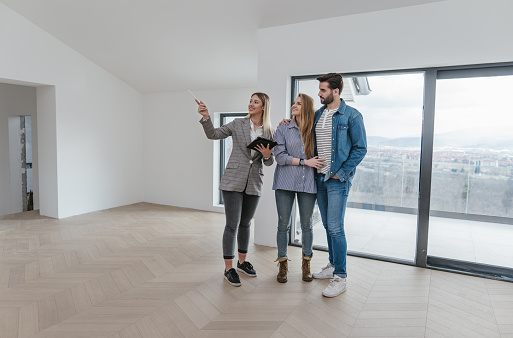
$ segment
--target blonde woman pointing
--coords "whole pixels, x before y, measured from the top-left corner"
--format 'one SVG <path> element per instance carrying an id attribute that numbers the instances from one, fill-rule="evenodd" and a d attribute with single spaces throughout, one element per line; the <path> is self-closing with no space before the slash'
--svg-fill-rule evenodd
<path id="1" fill-rule="evenodd" d="M 219 140 L 231 136 L 233 140 L 233 148 L 219 187 L 222 192 L 224 202 L 226 221 L 222 243 L 225 266 L 224 277 L 227 282 L 234 286 L 240 286 L 241 282 L 237 271 L 241 272 L 251 277 L 256 277 L 256 271 L 250 262 L 246 260 L 250 236 L 250 223 L 255 213 L 261 194 L 263 183 L 263 165 L 269 166 L 273 164 L 273 158 L 272 151 L 269 147 L 257 146 L 256 150 L 251 150 L 246 147 L 259 136 L 272 140 L 274 132 L 270 122 L 270 104 L 269 95 L 258 92 L 252 95 L 248 107 L 248 115 L 243 118 L 238 118 L 229 123 L 218 128 L 214 128 L 206 105 L 201 101 L 196 100 L 198 107 L 198 113 L 203 116 L 200 122 L 208 139 Z M 237 270 L 233 266 L 235 243 L 237 241 L 238 253 Z"/>

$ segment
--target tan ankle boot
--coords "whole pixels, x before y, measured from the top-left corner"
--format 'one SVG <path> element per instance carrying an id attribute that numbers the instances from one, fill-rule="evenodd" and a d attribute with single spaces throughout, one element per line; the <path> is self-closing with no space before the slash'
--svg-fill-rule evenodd
<path id="1" fill-rule="evenodd" d="M 313 279 L 313 277 L 310 271 L 310 263 L 312 256 L 313 258 L 313 252 L 311 257 L 305 257 L 303 252 L 302 257 L 302 280 L 307 282 L 311 282 Z"/>
<path id="2" fill-rule="evenodd" d="M 288 264 L 288 259 L 287 257 L 283 257 L 276 260 L 275 262 L 278 261 L 279 271 L 277 277 L 277 281 L 281 283 L 285 283 L 287 282 Z"/>

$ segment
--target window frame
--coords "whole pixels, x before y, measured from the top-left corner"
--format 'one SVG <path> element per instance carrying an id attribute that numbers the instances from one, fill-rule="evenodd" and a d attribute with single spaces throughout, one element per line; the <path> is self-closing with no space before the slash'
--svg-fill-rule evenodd
<path id="1" fill-rule="evenodd" d="M 220 140 L 219 154 L 219 182 L 220 182 L 224 173 L 225 167 L 225 139 Z M 231 113 L 219 113 L 219 125 L 222 126 L 226 124 L 226 118 L 231 117 L 236 117 L 234 118 L 242 117 L 240 118 L 247 116 L 247 112 L 235 112 Z M 219 205 L 224 205 L 224 202 L 221 190 L 219 190 Z"/>

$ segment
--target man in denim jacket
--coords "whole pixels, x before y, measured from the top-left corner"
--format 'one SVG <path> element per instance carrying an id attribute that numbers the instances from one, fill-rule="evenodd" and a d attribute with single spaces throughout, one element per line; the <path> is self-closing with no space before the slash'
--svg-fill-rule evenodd
<path id="1" fill-rule="evenodd" d="M 356 167 L 363 159 L 367 151 L 366 133 L 361 113 L 348 105 L 340 97 L 343 86 L 342 75 L 333 73 L 329 73 L 318 77 L 319 83 L 319 97 L 324 106 L 315 113 L 314 134 L 316 155 L 326 159 L 326 166 L 318 170 L 317 183 L 317 198 L 323 224 L 326 230 L 329 254 L 329 264 L 318 273 L 314 273 L 312 277 L 322 279 L 331 278 L 330 285 L 321 293 L 326 297 L 335 297 L 346 290 L 346 267 L 347 245 L 344 229 L 344 218 L 347 199 Z"/>

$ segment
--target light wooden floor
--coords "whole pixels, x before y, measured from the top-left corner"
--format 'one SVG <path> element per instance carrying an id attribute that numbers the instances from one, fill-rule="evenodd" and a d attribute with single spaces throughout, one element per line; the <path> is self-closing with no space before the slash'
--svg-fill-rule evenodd
<path id="1" fill-rule="evenodd" d="M 134 205 L 58 220 L 42 217 L 35 212 L 0 217 L 0 337 L 96 337 L 126 338 L 131 337 L 295 337 L 513 337 L 513 284 L 353 257 L 348 258 L 348 291 L 334 299 L 323 298 L 320 293 L 330 281 L 324 280 L 305 283 L 300 280 L 300 248 L 289 247 L 290 267 L 289 282 L 283 285 L 276 282 L 276 249 L 251 244 L 248 257 L 258 272 L 258 278 L 241 277 L 243 285 L 238 288 L 227 285 L 222 276 L 221 238 L 225 215 L 205 212 L 141 203 Z M 315 271 L 327 263 L 327 253 L 315 251 L 312 265 Z"/>

